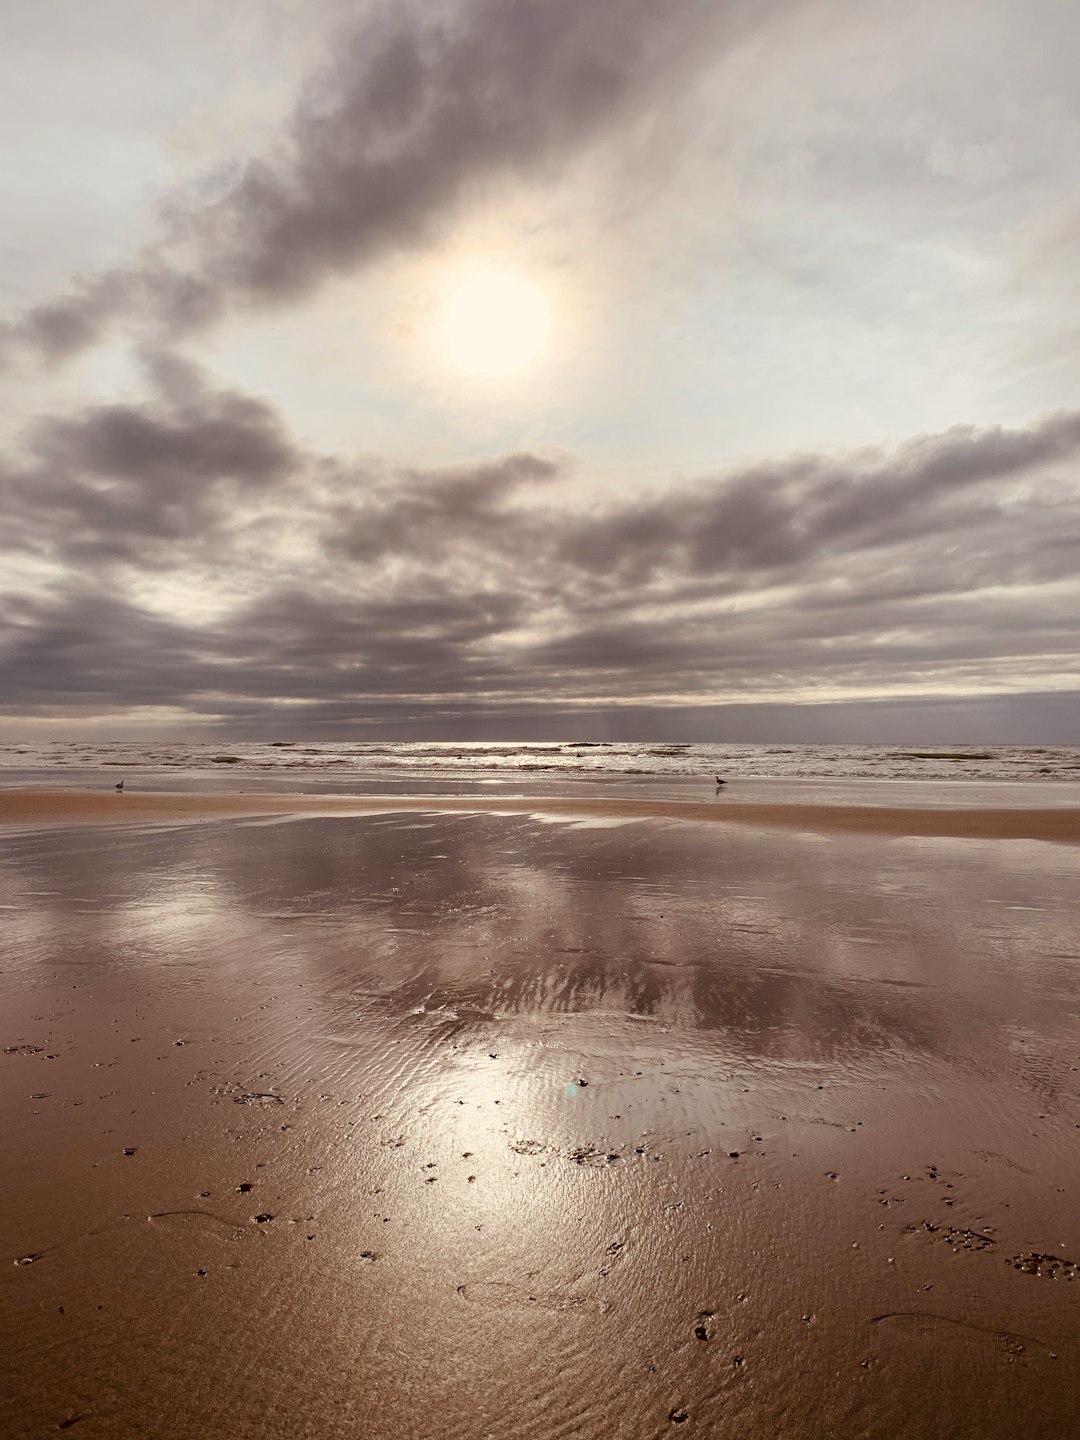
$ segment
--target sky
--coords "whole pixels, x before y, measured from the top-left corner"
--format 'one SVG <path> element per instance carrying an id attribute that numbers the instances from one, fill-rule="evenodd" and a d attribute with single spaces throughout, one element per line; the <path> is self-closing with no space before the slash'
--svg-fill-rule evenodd
<path id="1" fill-rule="evenodd" d="M 1080 85 L 1080 7 L 1067 0 L 416 0 L 241 0 L 146 6 L 145 0 L 6 0 L 0 102 L 0 736 L 220 735 L 346 738 L 937 739 L 1080 745 Z"/>

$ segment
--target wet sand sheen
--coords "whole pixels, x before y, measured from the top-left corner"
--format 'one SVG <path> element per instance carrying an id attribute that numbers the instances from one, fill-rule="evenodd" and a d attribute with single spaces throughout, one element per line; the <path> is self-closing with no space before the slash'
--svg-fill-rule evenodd
<path id="1" fill-rule="evenodd" d="M 1080 845 L 1080 808 L 983 808 L 741 803 L 722 799 L 715 802 L 614 798 L 411 796 L 349 796 L 240 794 L 140 793 L 120 795 L 87 791 L 0 789 L 0 825 L 154 823 L 281 815 L 359 815 L 420 810 L 433 813 L 516 814 L 589 819 L 665 819 L 835 833 L 956 838 L 1030 839 Z"/>
<path id="2" fill-rule="evenodd" d="M 1068 846 L 1008 845 L 721 825 L 586 827 L 541 822 L 536 801 L 435 814 L 426 796 L 411 814 L 396 800 L 365 814 L 303 815 L 269 796 L 271 809 L 163 829 L 65 824 L 7 831 L 0 873 L 0 1104 L 12 1201 L 0 1216 L 1 1434 L 175 1437 L 395 1435 L 399 1440 L 700 1435 L 790 1440 L 1057 1437 L 1077 1430 L 1080 1386 L 1080 1041 L 1075 852 Z M 205 806 L 182 814 L 130 811 L 150 823 L 213 816 Z"/>

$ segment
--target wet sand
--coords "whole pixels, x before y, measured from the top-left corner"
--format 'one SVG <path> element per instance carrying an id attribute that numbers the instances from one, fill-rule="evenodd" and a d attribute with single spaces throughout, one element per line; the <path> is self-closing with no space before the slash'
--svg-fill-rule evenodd
<path id="1" fill-rule="evenodd" d="M 58 824 L 144 823 L 287 815 L 366 815 L 421 810 L 426 812 L 545 816 L 555 818 L 628 821 L 646 819 L 745 825 L 827 833 L 964 838 L 1031 839 L 1080 844 L 1080 807 L 943 807 L 852 804 L 834 805 L 729 801 L 723 794 L 712 800 L 633 797 L 506 795 L 496 797 L 420 795 L 356 796 L 313 794 L 138 792 L 126 794 L 57 788 L 0 790 L 0 826 Z"/>
<path id="2" fill-rule="evenodd" d="M 0 1434 L 177 1437 L 663 1437 L 1060 1437 L 1080 1432 L 1080 959 L 1076 849 L 1039 811 L 1019 811 L 1019 831 L 950 811 L 837 824 L 817 814 L 706 825 L 693 807 L 512 803 L 372 801 L 315 802 L 244 796 L 240 812 L 177 795 L 12 800 L 6 791 L 0 889 L 0 1115 L 5 1137 L 5 1198 L 0 1214 Z M 952 830 L 916 829 L 944 813 Z"/>

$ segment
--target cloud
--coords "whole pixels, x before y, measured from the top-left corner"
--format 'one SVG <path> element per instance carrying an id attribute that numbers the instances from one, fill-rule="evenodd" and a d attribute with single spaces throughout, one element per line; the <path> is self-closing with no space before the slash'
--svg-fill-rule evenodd
<path id="1" fill-rule="evenodd" d="M 451 212 L 469 188 L 508 176 L 525 178 L 555 171 L 632 110 L 670 99 L 679 81 L 748 11 L 733 0 L 672 0 L 661 9 L 649 0 L 605 0 L 585 6 L 578 0 L 476 0 L 461 8 L 402 6 L 386 7 L 343 43 L 333 63 L 309 86 L 292 120 L 294 151 L 285 167 L 252 165 L 234 190 L 207 217 L 215 267 L 227 282 L 254 296 L 289 297 L 306 293 L 328 274 L 345 272 L 383 249 L 428 237 L 433 222 Z"/>
<path id="2" fill-rule="evenodd" d="M 1004 502 L 997 494 L 988 503 L 984 487 L 1069 456 L 1080 449 L 1080 415 L 1054 415 L 1026 431 L 962 428 L 908 442 L 886 459 L 868 455 L 848 462 L 816 457 L 754 467 L 717 483 L 699 485 L 675 497 L 667 495 L 622 508 L 618 515 L 601 515 L 568 538 L 572 554 L 600 573 L 617 573 L 641 583 L 656 573 L 678 567 L 692 575 L 780 570 L 827 554 L 915 540 L 977 518 L 976 510 L 989 503 L 997 516 Z"/>
<path id="3" fill-rule="evenodd" d="M 60 359 L 96 341 L 114 318 L 133 314 L 159 334 L 172 335 L 203 327 L 234 303 L 259 305 L 301 299 L 330 277 L 352 272 L 383 253 L 427 241 L 463 205 L 504 180 L 550 181 L 592 144 L 617 132 L 628 118 L 674 108 L 686 80 L 743 31 L 797 0 L 771 0 L 764 6 L 745 0 L 595 0 L 466 0 L 457 4 L 386 2 L 370 9 L 333 47 L 333 58 L 306 83 L 289 121 L 287 142 L 280 157 L 249 160 L 213 202 L 192 210 L 179 200 L 170 207 L 168 235 L 127 265 L 78 282 L 68 294 L 45 301 L 5 328 L 7 347 L 26 342 L 50 359 Z"/>
<path id="4" fill-rule="evenodd" d="M 525 452 L 468 467 L 443 468 L 437 471 L 397 470 L 369 484 L 363 502 L 343 498 L 330 505 L 321 540 L 328 555 L 341 560 L 373 562 L 387 556 L 437 557 L 449 548 L 459 552 L 466 545 L 496 548 L 509 528 L 519 531 L 530 522 L 524 510 L 510 511 L 506 502 L 526 491 L 555 480 L 562 470 L 557 460 Z"/>
<path id="5" fill-rule="evenodd" d="M 223 536 L 240 525 L 249 527 L 260 503 L 283 479 L 296 473 L 307 462 L 288 437 L 280 416 L 265 402 L 205 384 L 197 371 L 168 356 L 151 356 L 148 364 L 159 394 L 149 402 L 99 406 L 70 417 L 50 417 L 31 426 L 22 457 L 8 467 L 4 488 L 8 526 L 0 548 L 33 553 L 75 568 L 121 561 L 144 568 L 181 565 L 195 557 L 211 558 Z"/>
<path id="6" fill-rule="evenodd" d="M 224 304 L 224 295 L 207 277 L 179 271 L 161 257 L 149 255 L 136 263 L 79 280 L 67 294 L 49 299 L 31 308 L 15 323 L 7 323 L 0 332 L 0 364 L 4 362 L 4 349 L 10 352 L 26 344 L 48 362 L 60 362 L 97 343 L 116 319 L 127 316 L 142 317 L 143 328 L 171 335 L 198 330 L 220 317 Z"/>
<path id="7" fill-rule="evenodd" d="M 47 567 L 36 587 L 12 588 L 4 601 L 0 691 L 6 713 L 156 704 L 257 728 L 286 704 L 294 728 L 402 718 L 461 732 L 478 715 L 702 705 L 705 701 L 968 690 L 1064 689 L 1078 652 L 1080 504 L 1072 474 L 1080 447 L 1080 413 L 1054 415 L 1023 429 L 960 429 L 912 440 L 889 453 L 787 458 L 673 487 L 662 495 L 583 506 L 571 459 L 520 452 L 475 465 L 428 470 L 321 457 L 296 444 L 271 406 L 213 385 L 190 367 L 160 353 L 149 360 L 155 391 L 140 405 L 102 406 L 32 426 L 22 458 L 6 466 L 4 546 L 10 561 Z"/>
<path id="8" fill-rule="evenodd" d="M 76 717 L 82 709 L 100 713 L 165 702 L 168 695 L 191 697 L 211 670 L 203 657 L 206 637 L 193 628 L 148 612 L 101 583 L 84 583 L 70 576 L 47 597 L 6 596 L 0 643 L 0 672 L 3 676 L 6 713 L 63 714 Z"/>

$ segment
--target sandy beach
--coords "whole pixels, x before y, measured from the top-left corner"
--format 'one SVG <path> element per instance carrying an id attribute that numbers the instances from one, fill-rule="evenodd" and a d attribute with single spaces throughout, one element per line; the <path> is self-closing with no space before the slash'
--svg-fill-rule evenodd
<path id="1" fill-rule="evenodd" d="M 0 1440 L 575 1440 L 1080 1440 L 1080 245 L 1080 3 L 898 4 L 882 0 L 244 0 L 240 5 L 8 0 L 0 52 L 0 112 L 10 136 L 0 280 Z"/>
<path id="2" fill-rule="evenodd" d="M 1080 962 L 1076 809 L 752 805 L 647 799 L 130 794 L 0 790 L 0 1108 L 5 1140 L 0 1434 L 177 1437 L 613 1437 L 699 1436 L 807 1440 L 841 1437 L 1063 1437 L 1080 1431 Z"/>
<path id="3" fill-rule="evenodd" d="M 613 821 L 666 820 L 708 824 L 738 824 L 809 832 L 984 839 L 1029 839 L 1080 844 L 1080 807 L 943 807 L 851 804 L 773 803 L 634 797 L 606 798 L 591 792 L 577 796 L 540 794 L 487 796 L 436 795 L 348 796 L 306 794 L 144 792 L 123 794 L 52 787 L 39 789 L 0 789 L 0 825 L 168 823 L 263 816 L 373 815 L 418 810 L 434 814 L 543 815 L 551 818 Z"/>

